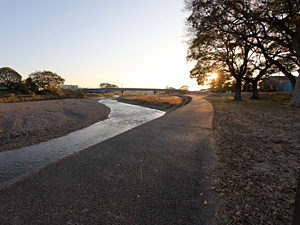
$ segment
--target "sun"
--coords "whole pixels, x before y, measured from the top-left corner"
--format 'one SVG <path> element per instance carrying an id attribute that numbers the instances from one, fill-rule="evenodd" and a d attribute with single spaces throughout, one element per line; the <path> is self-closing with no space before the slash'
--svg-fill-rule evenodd
<path id="1" fill-rule="evenodd" d="M 216 79 L 218 76 L 218 74 L 216 73 L 212 73 L 210 76 L 211 79 Z"/>

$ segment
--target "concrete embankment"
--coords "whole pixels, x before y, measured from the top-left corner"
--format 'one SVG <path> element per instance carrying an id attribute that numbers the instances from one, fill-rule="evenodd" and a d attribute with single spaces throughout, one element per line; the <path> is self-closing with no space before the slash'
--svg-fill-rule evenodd
<path id="1" fill-rule="evenodd" d="M 214 185 L 215 174 L 214 169 L 215 161 L 215 146 L 211 129 L 213 114 L 212 106 L 206 100 L 195 98 L 189 104 L 160 118 L 128 131 L 50 165 L 32 174 L 21 181 L 6 185 L 0 188 L 0 224 L 214 224 L 214 212 L 216 204 L 216 193 L 211 189 Z"/>

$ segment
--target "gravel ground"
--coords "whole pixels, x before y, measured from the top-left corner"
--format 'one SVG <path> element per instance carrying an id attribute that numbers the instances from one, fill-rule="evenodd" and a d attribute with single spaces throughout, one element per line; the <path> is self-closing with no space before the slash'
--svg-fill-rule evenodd
<path id="1" fill-rule="evenodd" d="M 98 100 L 94 99 L 66 99 L 62 100 L 54 100 L 30 102 L 8 103 L 0 103 L 0 151 L 10 150 L 36 144 L 51 139 L 60 137 L 74 131 L 88 126 L 98 121 L 106 119 L 110 113 L 110 109 L 104 105 L 98 103 Z"/>

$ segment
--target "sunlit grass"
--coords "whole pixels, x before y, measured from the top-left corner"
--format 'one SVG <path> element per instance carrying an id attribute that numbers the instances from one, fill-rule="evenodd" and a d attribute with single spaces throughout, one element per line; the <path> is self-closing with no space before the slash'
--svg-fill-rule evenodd
<path id="1" fill-rule="evenodd" d="M 63 89 L 64 90 L 59 90 L 55 92 L 44 94 L 37 94 L 33 92 L 27 95 L 16 95 L 12 93 L 8 94 L 4 94 L 0 95 L 0 103 L 5 103 L 20 102 L 31 101 L 50 100 L 56 99 L 73 98 L 78 98 L 78 99 L 82 98 L 86 98 L 86 97 L 85 93 L 81 90 Z"/>
<path id="2" fill-rule="evenodd" d="M 182 100 L 180 97 L 176 96 L 171 96 L 153 95 L 139 95 L 137 96 L 126 96 L 125 99 L 128 100 L 133 100 L 139 103 L 140 104 L 146 105 L 150 105 L 160 107 L 167 109 L 169 109 L 177 105 L 181 104 Z"/>

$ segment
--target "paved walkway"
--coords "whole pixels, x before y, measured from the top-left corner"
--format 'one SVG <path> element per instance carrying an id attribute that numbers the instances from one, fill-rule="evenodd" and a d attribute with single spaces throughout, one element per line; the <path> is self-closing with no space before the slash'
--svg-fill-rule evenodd
<path id="1" fill-rule="evenodd" d="M 16 182 L 0 188 L 0 224 L 142 224 L 213 224 L 216 196 L 215 191 L 210 188 L 214 186 L 215 147 L 211 129 L 213 114 L 212 106 L 203 99 L 195 97 L 189 104 L 158 119 L 131 130 L 43 168 Z"/>

